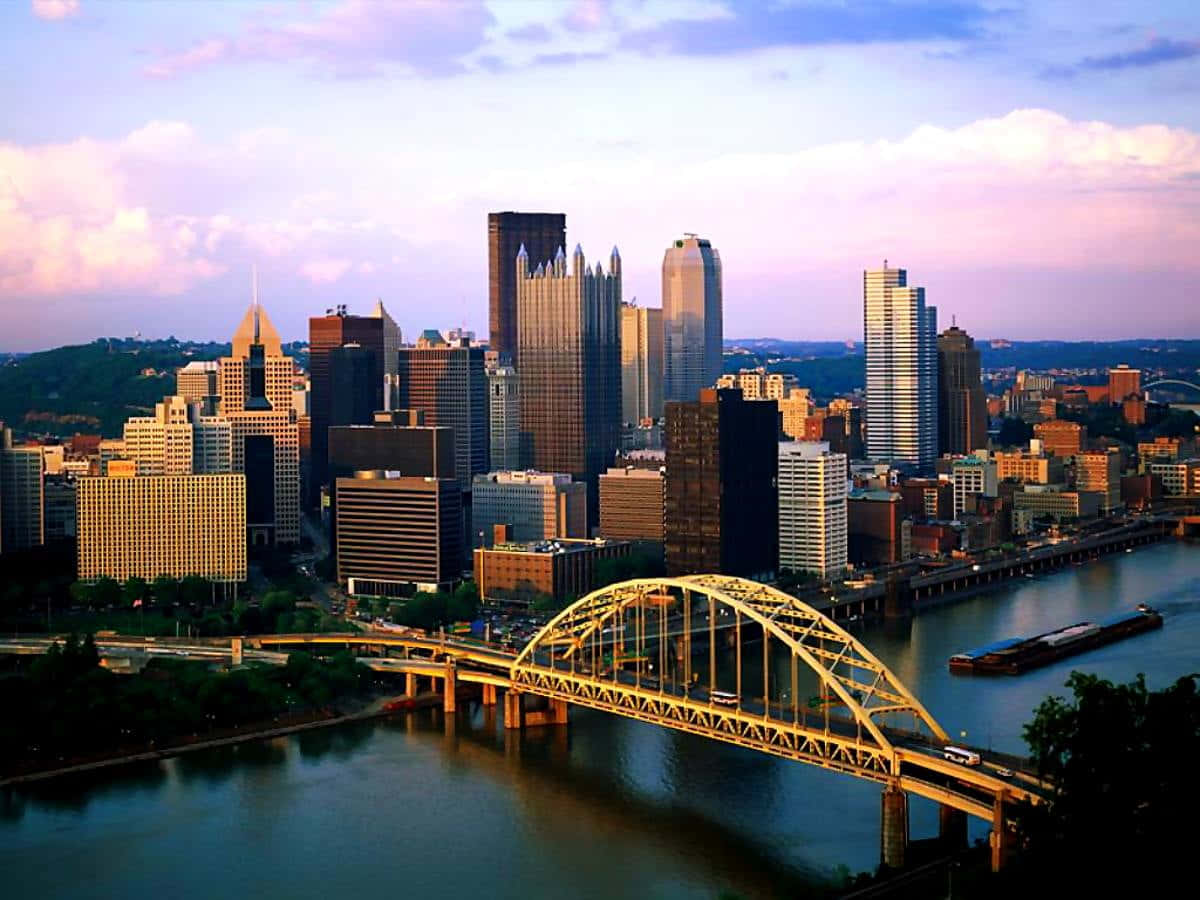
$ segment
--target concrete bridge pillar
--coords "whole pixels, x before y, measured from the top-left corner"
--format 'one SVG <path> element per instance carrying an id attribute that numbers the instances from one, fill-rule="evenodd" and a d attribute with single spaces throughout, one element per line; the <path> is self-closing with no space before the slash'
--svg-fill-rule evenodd
<path id="1" fill-rule="evenodd" d="M 504 724 L 506 729 L 522 729 L 524 725 L 524 712 L 521 694 L 514 690 L 505 691 L 504 700 Z"/>
<path id="2" fill-rule="evenodd" d="M 944 848 L 948 850 L 956 851 L 964 849 L 968 846 L 967 814 L 943 803 L 939 807 L 939 838 Z"/>
<path id="3" fill-rule="evenodd" d="M 1007 828 L 1005 820 L 1005 798 L 1003 793 L 998 793 L 995 798 L 993 805 L 992 828 L 989 837 L 989 844 L 991 851 L 991 868 L 993 872 L 998 872 L 1006 865 L 1011 849 L 1012 837 Z"/>
<path id="4" fill-rule="evenodd" d="M 482 705 L 486 707 L 494 707 L 497 702 L 497 690 L 495 685 L 491 684 L 482 684 Z"/>
<path id="5" fill-rule="evenodd" d="M 411 698 L 415 697 L 417 694 L 417 676 L 412 672 L 406 674 L 405 678 L 406 686 L 406 695 Z"/>
<path id="6" fill-rule="evenodd" d="M 881 863 L 892 869 L 900 869 L 904 867 L 908 838 L 908 821 L 907 796 L 897 783 L 888 785 L 882 793 L 881 808 Z"/>
<path id="7" fill-rule="evenodd" d="M 243 664 L 243 639 L 240 637 L 235 637 L 231 639 L 231 664 L 234 666 L 239 666 Z"/>
<path id="8" fill-rule="evenodd" d="M 443 679 L 443 696 L 444 712 L 452 714 L 456 711 L 456 676 L 454 666 L 448 661 L 445 667 L 445 676 Z"/>

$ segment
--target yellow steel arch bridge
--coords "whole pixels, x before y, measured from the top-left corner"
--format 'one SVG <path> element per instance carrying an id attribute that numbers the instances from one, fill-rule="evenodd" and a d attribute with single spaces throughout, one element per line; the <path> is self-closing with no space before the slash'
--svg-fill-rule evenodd
<path id="1" fill-rule="evenodd" d="M 889 854 L 889 795 L 894 809 L 892 831 L 905 831 L 904 797 L 909 792 L 937 801 L 945 808 L 987 819 L 993 824 L 993 865 L 1000 867 L 1005 842 L 1005 805 L 1017 801 L 1041 802 L 1047 788 L 1012 758 L 969 766 L 943 756 L 951 738 L 911 691 L 854 636 L 794 596 L 754 581 L 723 575 L 697 575 L 674 578 L 639 579 L 611 585 L 583 597 L 549 622 L 511 663 L 506 722 L 520 716 L 520 693 L 544 696 L 553 702 L 594 708 L 838 771 L 884 784 L 884 857 L 902 858 L 903 849 Z M 732 666 L 717 664 L 722 643 L 733 654 Z M 902 847 L 905 838 L 897 832 L 891 838 Z M 815 678 L 818 695 L 807 696 Z"/>

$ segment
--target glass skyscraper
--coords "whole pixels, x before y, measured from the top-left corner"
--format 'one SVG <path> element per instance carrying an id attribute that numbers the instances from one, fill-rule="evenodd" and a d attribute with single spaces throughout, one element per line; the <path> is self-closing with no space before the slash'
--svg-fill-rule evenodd
<path id="1" fill-rule="evenodd" d="M 709 241 L 687 233 L 665 251 L 662 269 L 662 314 L 664 338 L 664 401 L 691 402 L 697 400 L 699 389 L 713 387 L 722 371 L 722 281 L 720 257 Z"/>

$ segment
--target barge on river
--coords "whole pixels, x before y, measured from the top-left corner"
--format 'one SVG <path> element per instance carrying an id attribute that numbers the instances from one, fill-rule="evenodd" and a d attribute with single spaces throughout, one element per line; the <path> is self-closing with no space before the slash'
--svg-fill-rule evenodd
<path id="1" fill-rule="evenodd" d="M 1142 603 L 1136 610 L 1114 615 L 1098 623 L 1083 622 L 1029 638 L 1017 637 L 1001 640 L 973 650 L 956 654 L 949 659 L 949 668 L 952 673 L 969 674 L 999 674 L 1018 675 L 1028 670 L 1044 666 L 1055 661 L 1162 626 L 1162 615 Z"/>

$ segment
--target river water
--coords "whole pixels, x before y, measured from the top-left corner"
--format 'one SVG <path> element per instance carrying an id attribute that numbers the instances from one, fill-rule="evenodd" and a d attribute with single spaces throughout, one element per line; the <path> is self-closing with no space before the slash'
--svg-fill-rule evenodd
<path id="1" fill-rule="evenodd" d="M 637 897 L 803 896 L 842 866 L 858 872 L 878 863 L 879 787 L 850 777 L 592 711 L 573 709 L 570 729 L 540 729 L 514 736 L 472 705 L 447 732 L 440 710 L 264 742 L 0 794 L 0 867 L 4 897 L 341 897 Z M 1043 696 L 1059 692 L 1072 668 L 1123 681 L 1143 671 L 1154 688 L 1200 668 L 1200 547 L 1167 542 L 1019 583 L 899 622 L 859 627 L 862 639 L 917 695 L 951 735 L 984 747 L 1023 752 L 1020 727 Z M 1131 608 L 1143 600 L 1164 612 L 1165 628 L 1014 678 L 964 678 L 947 674 L 948 655 L 1002 637 L 1029 634 Z M 913 838 L 936 834 L 935 806 L 916 798 L 909 803 Z M 972 836 L 983 835 L 986 825 L 972 822 Z"/>

